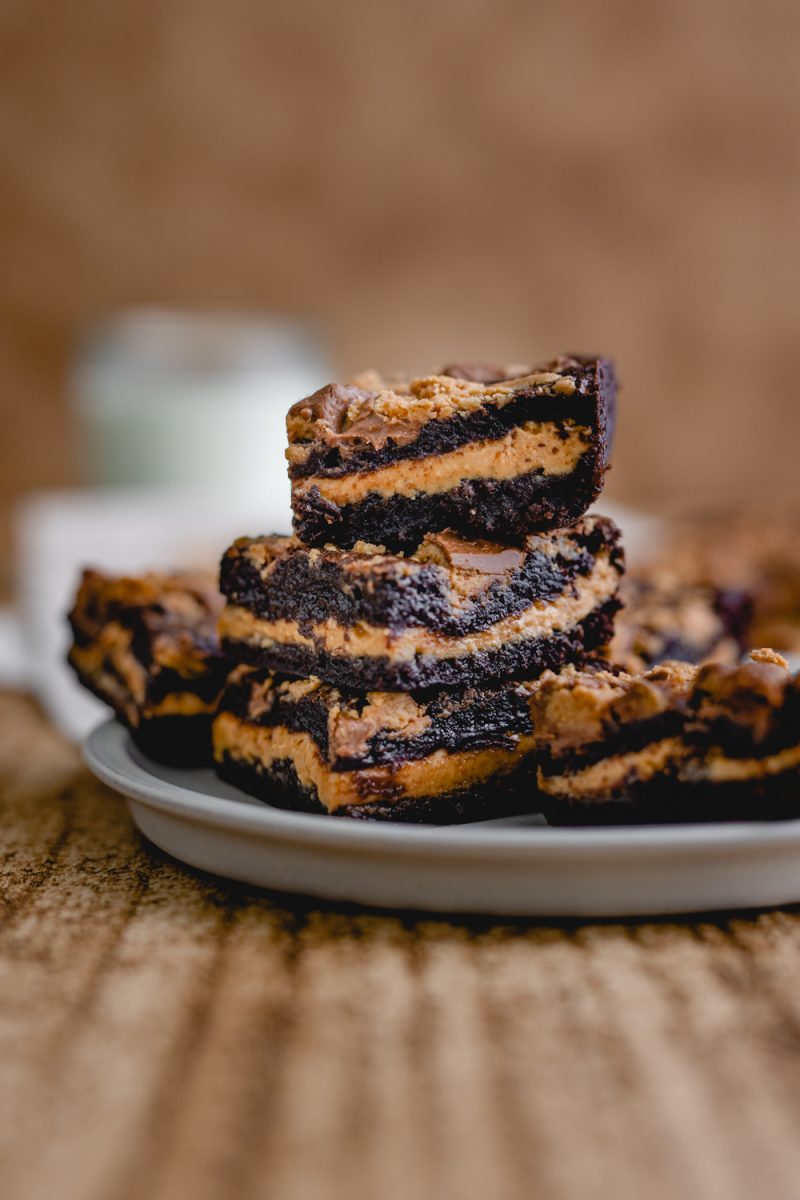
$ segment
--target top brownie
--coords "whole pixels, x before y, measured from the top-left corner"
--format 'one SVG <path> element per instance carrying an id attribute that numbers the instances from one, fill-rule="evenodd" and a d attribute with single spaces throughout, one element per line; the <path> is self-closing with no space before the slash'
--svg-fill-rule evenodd
<path id="1" fill-rule="evenodd" d="M 450 365 L 437 375 L 389 382 L 370 372 L 348 385 L 330 384 L 292 407 L 287 417 L 289 471 L 296 533 L 309 546 L 331 543 L 347 548 L 361 540 L 403 551 L 418 545 L 424 533 L 452 529 L 467 536 L 504 538 L 574 524 L 600 493 L 608 464 L 615 419 L 616 379 L 610 359 L 563 357 L 539 366 Z"/>

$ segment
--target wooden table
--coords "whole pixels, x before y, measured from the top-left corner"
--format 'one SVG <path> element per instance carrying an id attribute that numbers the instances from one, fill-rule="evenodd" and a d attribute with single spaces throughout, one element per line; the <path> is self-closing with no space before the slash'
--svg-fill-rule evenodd
<path id="1" fill-rule="evenodd" d="M 0 958 L 0 1153 L 3 1200 L 249 1200 L 258 1196 L 283 1200 L 468 1200 L 578 1198 L 795 1200 L 800 1194 L 800 922 L 794 910 L 638 924 L 500 922 L 370 913 L 258 893 L 183 870 L 140 841 L 119 798 L 89 778 L 76 752 L 53 732 L 31 702 L 0 692 L 0 783 L 3 874 Z"/>

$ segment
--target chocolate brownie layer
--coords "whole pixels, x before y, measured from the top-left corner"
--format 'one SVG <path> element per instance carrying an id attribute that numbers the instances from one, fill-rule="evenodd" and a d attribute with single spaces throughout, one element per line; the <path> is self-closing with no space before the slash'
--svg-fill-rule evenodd
<path id="1" fill-rule="evenodd" d="M 292 674 L 313 674 L 337 686 L 403 692 L 423 687 L 469 685 L 509 676 L 528 677 L 605 648 L 611 636 L 623 563 L 618 530 L 608 518 L 585 517 L 572 529 L 525 537 L 516 545 L 466 541 L 452 532 L 428 535 L 410 556 L 385 554 L 382 547 L 356 546 L 350 552 L 333 548 L 311 549 L 288 537 L 241 539 L 223 557 L 220 586 L 228 601 L 219 626 L 224 649 L 232 658 Z"/>
<path id="2" fill-rule="evenodd" d="M 700 667 L 668 662 L 639 677 L 607 671 L 566 669 L 560 676 L 544 677 L 531 698 L 532 719 L 541 745 L 538 772 L 544 813 L 556 824 L 763 819 L 800 815 L 800 683 L 780 657 L 766 650 L 753 652 L 750 662 L 738 667 L 715 663 Z"/>
<path id="3" fill-rule="evenodd" d="M 289 467 L 296 534 L 309 545 L 331 542 L 347 548 L 363 540 L 395 550 L 413 549 L 426 532 L 452 529 L 473 537 L 508 537 L 573 524 L 600 493 L 609 458 L 615 418 L 616 381 L 609 359 L 564 358 L 533 368 L 448 367 L 439 375 L 390 384 L 373 375 L 351 385 L 332 384 L 292 407 L 287 418 Z"/>
<path id="4" fill-rule="evenodd" d="M 284 807 L 342 815 L 409 821 L 449 822 L 517 811 L 523 805 L 534 806 L 535 782 L 523 765 L 533 743 L 528 697 L 531 685 L 510 682 L 494 688 L 416 694 L 371 692 L 364 694 L 342 692 L 315 679 L 295 680 L 261 669 L 239 668 L 233 673 L 213 723 L 214 759 L 220 775 L 260 798 Z"/>
<path id="5" fill-rule="evenodd" d="M 210 721 L 231 666 L 220 650 L 215 624 L 224 604 L 211 575 L 151 574 L 137 578 L 113 578 L 91 570 L 84 572 L 69 619 L 74 638 L 68 657 L 82 684 L 115 710 L 146 754 L 164 761 L 196 764 L 210 758 Z"/>
<path id="6" fill-rule="evenodd" d="M 146 755 L 154 760 L 176 766 L 190 766 L 208 765 L 211 760 L 211 731 L 213 712 L 190 716 L 168 715 L 143 716 L 135 727 L 131 728 L 132 737 L 139 749 Z"/>
<path id="7" fill-rule="evenodd" d="M 615 631 L 609 652 L 610 662 L 634 674 L 640 673 L 661 662 L 672 659 L 695 663 L 711 660 L 736 663 L 745 649 L 752 612 L 751 598 L 744 592 L 731 589 L 723 590 L 707 585 L 686 585 L 666 569 L 655 572 L 627 574 L 620 591 L 622 609 L 615 623 Z"/>

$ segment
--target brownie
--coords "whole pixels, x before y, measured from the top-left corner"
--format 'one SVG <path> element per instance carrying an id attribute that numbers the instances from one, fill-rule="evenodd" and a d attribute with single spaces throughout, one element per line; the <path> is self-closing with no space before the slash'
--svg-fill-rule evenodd
<path id="1" fill-rule="evenodd" d="M 115 710 L 117 717 L 128 727 L 140 748 L 158 760 L 188 765 L 210 761 L 210 723 L 231 665 L 220 650 L 216 624 L 224 603 L 212 574 L 148 574 L 141 577 L 112 577 L 91 569 L 84 571 L 69 619 L 74 639 L 67 658 L 82 684 Z"/>
<path id="2" fill-rule="evenodd" d="M 314 675 L 337 687 L 362 690 L 409 691 L 425 687 L 477 686 L 493 679 L 525 678 L 604 651 L 612 635 L 623 562 L 617 527 L 607 517 L 583 517 L 574 528 L 528 535 L 515 544 L 469 541 L 450 531 L 427 535 L 409 556 L 386 553 L 385 548 L 359 544 L 348 551 L 333 547 L 309 548 L 294 538 L 277 536 L 238 540 L 224 555 L 219 584 L 228 602 L 219 624 L 224 651 L 234 660 L 298 676 Z"/>
<path id="3" fill-rule="evenodd" d="M 411 822 L 450 823 L 504 815 L 534 805 L 535 780 L 525 761 L 533 742 L 526 684 L 509 682 L 492 688 L 417 693 L 344 692 L 313 678 L 298 680 L 257 668 L 238 667 L 232 674 L 213 724 L 214 760 L 218 775 L 247 792 L 280 807 L 342 816 Z"/>
<path id="4" fill-rule="evenodd" d="M 733 663 L 738 661 L 746 647 L 752 616 L 752 602 L 748 592 L 732 589 L 721 589 L 709 584 L 685 584 L 668 568 L 655 571 L 636 571 L 627 573 L 620 590 L 622 609 L 617 618 L 609 655 L 612 663 L 636 675 L 670 658 L 697 664 L 709 660 Z"/>
<path id="5" fill-rule="evenodd" d="M 774 651 L 759 650 L 743 665 L 665 663 L 638 677 L 606 670 L 568 668 L 558 676 L 543 677 L 531 697 L 531 713 L 538 743 L 538 781 L 542 811 L 555 824 L 591 824 L 773 819 L 800 815 L 800 681 Z"/>
<path id="6" fill-rule="evenodd" d="M 673 525 L 663 545 L 641 571 L 656 574 L 667 571 L 687 587 L 699 586 L 715 589 L 720 596 L 748 594 L 752 605 L 752 620 L 746 634 L 748 646 L 768 645 L 780 650 L 800 651 L 800 514 L 782 509 L 766 509 L 734 511 L 692 517 Z"/>
<path id="7" fill-rule="evenodd" d="M 448 366 L 438 375 L 391 383 L 371 374 L 352 384 L 330 384 L 292 407 L 287 417 L 289 470 L 295 531 L 301 540 L 316 547 L 331 543 L 348 548 L 361 541 L 397 550 L 414 550 L 426 533 L 450 529 L 469 537 L 501 539 L 570 525 L 579 519 L 599 494 L 608 465 L 615 420 L 616 384 L 613 363 L 603 358 L 565 357 L 533 367 Z"/>

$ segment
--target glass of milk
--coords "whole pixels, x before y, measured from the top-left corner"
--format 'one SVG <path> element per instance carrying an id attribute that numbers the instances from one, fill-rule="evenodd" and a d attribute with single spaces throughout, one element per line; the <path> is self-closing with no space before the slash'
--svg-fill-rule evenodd
<path id="1" fill-rule="evenodd" d="M 115 316 L 91 332 L 79 350 L 73 376 L 73 397 L 81 430 L 85 482 L 96 487 L 115 486 L 204 490 L 230 487 L 274 500 L 288 494 L 285 457 L 285 416 L 289 406 L 330 380 L 331 374 L 323 346 L 312 326 L 297 319 L 230 315 L 208 315 L 152 310 L 135 310 Z"/>

